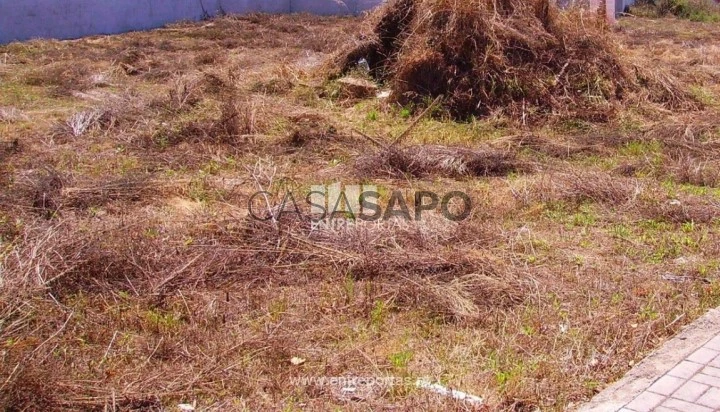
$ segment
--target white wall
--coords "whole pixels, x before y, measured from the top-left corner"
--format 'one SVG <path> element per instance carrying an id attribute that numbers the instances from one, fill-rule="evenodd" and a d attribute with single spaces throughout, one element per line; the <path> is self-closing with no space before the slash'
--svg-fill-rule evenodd
<path id="1" fill-rule="evenodd" d="M 613 13 L 613 9 L 616 15 L 623 12 L 626 6 L 634 4 L 636 0 L 607 0 L 606 4 L 608 13 Z M 602 0 L 558 0 L 558 4 L 562 7 L 566 7 L 571 5 L 578 4 L 584 6 L 588 6 L 592 8 L 596 8 L 600 6 Z"/>
<path id="2" fill-rule="evenodd" d="M 50 38 L 67 39 L 98 34 L 112 34 L 160 27 L 166 24 L 183 20 L 199 20 L 204 16 L 203 8 L 209 15 L 214 15 L 220 10 L 230 13 L 264 12 L 269 13 L 287 13 L 308 12 L 316 14 L 356 14 L 374 7 L 385 0 L 0 0 L 0 44 L 34 38 Z"/>

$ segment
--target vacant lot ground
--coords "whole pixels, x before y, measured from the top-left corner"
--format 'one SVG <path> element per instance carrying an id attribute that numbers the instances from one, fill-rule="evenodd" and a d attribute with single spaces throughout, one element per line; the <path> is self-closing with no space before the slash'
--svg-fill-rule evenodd
<path id="1" fill-rule="evenodd" d="M 378 99 L 351 100 L 335 83 L 322 83 L 313 73 L 331 52 L 353 38 L 359 19 L 251 16 L 176 26 L 150 32 L 68 41 L 36 41 L 0 46 L 0 403 L 7 410 L 155 410 L 184 403 L 211 410 L 310 409 L 472 409 L 472 404 L 453 404 L 413 385 L 359 387 L 353 394 L 337 386 L 293 381 L 299 377 L 344 376 L 424 378 L 486 398 L 488 410 L 560 410 L 586 400 L 686 324 L 720 302 L 720 124 L 720 34 L 716 25 L 672 20 L 624 19 L 615 33 L 624 58 L 691 97 L 692 104 L 653 103 L 640 99 L 617 108 L 617 116 L 603 124 L 553 117 L 530 123 L 495 115 L 465 123 L 442 121 L 442 115 L 422 118 L 402 143 L 404 159 L 418 160 L 419 167 L 398 164 L 363 134 L 390 141 L 412 125 L 416 114 Z M 394 190 L 466 191 L 475 203 L 471 218 L 456 224 L 428 214 L 423 221 L 390 229 L 360 226 L 345 232 L 314 231 L 291 214 L 275 225 L 248 219 L 249 196 L 261 188 L 280 194 L 335 182 L 375 184 L 383 192 Z"/>

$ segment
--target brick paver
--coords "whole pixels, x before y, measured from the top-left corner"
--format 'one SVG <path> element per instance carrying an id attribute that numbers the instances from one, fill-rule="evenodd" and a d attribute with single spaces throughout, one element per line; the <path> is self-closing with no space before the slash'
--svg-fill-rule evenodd
<path id="1" fill-rule="evenodd" d="M 696 350 L 656 380 L 645 390 L 617 411 L 621 412 L 647 412 L 680 411 L 705 412 L 720 411 L 720 334 Z"/>
<path id="2" fill-rule="evenodd" d="M 713 407 L 717 407 L 717 405 L 720 405 L 720 391 L 717 387 L 713 387 L 706 392 L 698 399 L 696 403 L 704 406 Z"/>
<path id="3" fill-rule="evenodd" d="M 702 316 L 682 328 L 677 335 L 666 342 L 637 364 L 620 379 L 606 387 L 585 404 L 569 407 L 576 412 L 720 412 L 720 307 L 710 310 Z"/>
<path id="4" fill-rule="evenodd" d="M 664 375 L 653 384 L 648 390 L 651 392 L 667 396 L 671 395 L 686 382 L 684 379 L 675 377 L 668 375 Z"/>

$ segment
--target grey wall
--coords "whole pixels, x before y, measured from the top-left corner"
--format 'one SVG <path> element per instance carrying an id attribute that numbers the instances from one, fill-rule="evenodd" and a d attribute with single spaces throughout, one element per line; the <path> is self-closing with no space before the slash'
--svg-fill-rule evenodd
<path id="1" fill-rule="evenodd" d="M 578 4 L 582 6 L 588 6 L 592 8 L 597 8 L 601 4 L 600 0 L 558 0 L 558 4 L 562 7 L 566 7 Z M 626 7 L 635 3 L 635 0 L 606 0 L 610 5 L 607 10 L 611 12 L 614 7 L 615 14 L 622 13 Z"/>
<path id="2" fill-rule="evenodd" d="M 18 40 L 25 40 L 35 38 L 49 38 L 68 39 L 97 34 L 112 34 L 160 27 L 166 24 L 183 20 L 200 20 L 204 15 L 204 11 L 213 16 L 220 10 L 230 13 L 264 12 L 269 13 L 287 13 L 308 12 L 316 14 L 356 14 L 374 7 L 385 0 L 0 0 L 0 44 Z"/>
<path id="3" fill-rule="evenodd" d="M 620 13 L 624 12 L 626 7 L 634 5 L 636 0 L 616 0 L 616 5 L 617 5 L 616 9 L 618 13 Z"/>

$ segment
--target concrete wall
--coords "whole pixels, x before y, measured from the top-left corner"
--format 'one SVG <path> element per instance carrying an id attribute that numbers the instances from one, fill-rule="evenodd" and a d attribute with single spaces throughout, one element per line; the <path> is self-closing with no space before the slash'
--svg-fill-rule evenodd
<path id="1" fill-rule="evenodd" d="M 634 4 L 636 0 L 606 0 L 606 13 L 610 18 L 610 22 L 614 21 L 614 17 L 623 12 L 627 6 Z M 568 7 L 572 5 L 579 5 L 593 9 L 599 9 L 602 3 L 602 0 L 558 0 L 558 4 L 562 7 Z"/>
<path id="2" fill-rule="evenodd" d="M 372 9 L 386 0 L 0 0 L 0 44 L 21 40 L 36 38 L 47 38 L 70 39 L 89 35 L 122 33 L 129 31 L 151 29 L 182 20 L 199 20 L 208 15 L 212 16 L 221 11 L 239 14 L 253 12 L 278 13 L 291 13 L 306 12 L 324 15 L 333 15 L 357 14 Z M 612 18 L 635 0 L 607 0 L 608 16 Z M 558 0 L 562 6 L 576 2 L 588 4 L 595 8 L 599 6 L 601 0 Z"/>
<path id="3" fill-rule="evenodd" d="M 183 20 L 200 20 L 206 15 L 215 15 L 221 10 L 229 13 L 246 13 L 251 12 L 284 13 L 308 12 L 316 14 L 356 14 L 374 7 L 385 0 L 0 0 L 0 44 L 12 41 L 36 38 L 49 38 L 68 39 L 97 34 L 112 34 L 161 27 L 166 24 Z"/>

